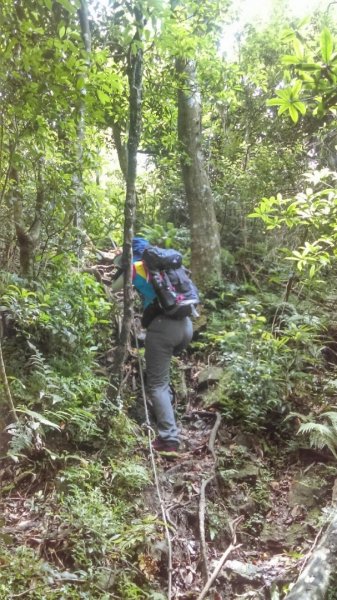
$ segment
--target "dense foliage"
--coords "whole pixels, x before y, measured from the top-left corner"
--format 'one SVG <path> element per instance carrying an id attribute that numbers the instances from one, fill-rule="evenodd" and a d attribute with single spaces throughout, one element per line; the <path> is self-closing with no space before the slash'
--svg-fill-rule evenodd
<path id="1" fill-rule="evenodd" d="M 337 43 L 332 2 L 327 10 L 301 22 L 276 7 L 269 24 L 262 28 L 249 23 L 242 31 L 237 54 L 231 59 L 220 51 L 231 9 L 226 1 L 159 2 L 155 0 L 105 3 L 81 0 L 2 0 L 0 11 L 0 295 L 1 405 L 2 459 L 12 466 L 1 472 L 2 494 L 7 499 L 17 489 L 22 519 L 28 511 L 43 523 L 29 545 L 6 533 L 0 535 L 0 594 L 37 598 L 144 598 L 163 599 L 162 558 L 151 562 L 151 556 L 162 556 L 163 530 L 156 503 L 144 508 L 143 494 L 151 482 L 139 412 L 140 391 L 135 351 L 132 347 L 121 382 L 113 371 L 121 317 L 120 301 L 112 297 L 99 268 L 100 252 L 122 242 L 129 123 L 128 86 L 130 60 L 142 14 L 141 38 L 136 40 L 144 52 L 142 133 L 138 161 L 136 232 L 165 247 L 177 246 L 189 262 L 193 216 L 188 212 L 180 166 L 186 158 L 177 136 L 179 78 L 174 64 L 179 58 L 196 63 L 195 86 L 202 99 L 202 156 L 213 195 L 221 243 L 222 280 L 203 290 L 203 308 L 188 358 L 222 368 L 217 385 L 202 396 L 202 407 L 218 409 L 227 425 L 289 447 L 309 445 L 337 454 L 336 371 L 336 218 L 337 196 L 336 179 Z M 88 7 L 89 46 L 81 16 Z M 191 378 L 189 390 L 196 395 L 195 379 Z"/>

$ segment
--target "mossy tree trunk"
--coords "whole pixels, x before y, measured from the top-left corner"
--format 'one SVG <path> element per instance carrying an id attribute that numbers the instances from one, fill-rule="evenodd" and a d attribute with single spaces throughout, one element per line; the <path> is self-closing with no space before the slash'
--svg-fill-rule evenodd
<path id="1" fill-rule="evenodd" d="M 45 201 L 45 193 L 42 175 L 43 158 L 41 157 L 37 165 L 37 183 L 35 207 L 35 213 L 34 218 L 30 226 L 28 226 L 24 215 L 23 200 L 20 188 L 19 176 L 16 167 L 12 166 L 10 176 L 10 198 L 13 208 L 14 222 L 20 257 L 20 274 L 27 279 L 32 279 L 34 276 L 35 256 L 40 240 L 42 217 L 42 211 Z"/>
<path id="2" fill-rule="evenodd" d="M 196 61 L 182 58 L 176 58 L 176 70 L 179 78 L 178 97 L 178 136 L 180 147 L 183 180 L 189 211 L 191 234 L 191 267 L 193 278 L 200 287 L 206 287 L 212 280 L 221 278 L 220 246 L 218 224 L 216 219 L 213 195 L 205 165 L 202 149 L 202 143 L 201 120 L 202 116 L 201 105 L 201 98 L 196 77 Z"/>

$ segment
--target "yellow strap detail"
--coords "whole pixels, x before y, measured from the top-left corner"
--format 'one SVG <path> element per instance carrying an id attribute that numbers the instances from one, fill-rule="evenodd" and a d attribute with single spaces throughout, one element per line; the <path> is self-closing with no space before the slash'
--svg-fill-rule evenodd
<path id="1" fill-rule="evenodd" d="M 135 269 L 137 274 L 139 275 L 147 281 L 148 281 L 149 278 L 148 273 L 144 266 L 142 261 L 136 261 L 134 264 Z"/>

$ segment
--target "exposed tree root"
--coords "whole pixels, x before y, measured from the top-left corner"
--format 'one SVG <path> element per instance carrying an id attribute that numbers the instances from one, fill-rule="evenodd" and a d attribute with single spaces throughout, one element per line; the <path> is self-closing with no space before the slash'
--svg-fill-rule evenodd
<path id="1" fill-rule="evenodd" d="M 216 420 L 210 435 L 209 439 L 208 448 L 212 455 L 215 462 L 216 464 L 217 459 L 214 447 L 217 434 L 219 428 L 221 423 L 221 415 L 218 411 L 216 414 Z"/>

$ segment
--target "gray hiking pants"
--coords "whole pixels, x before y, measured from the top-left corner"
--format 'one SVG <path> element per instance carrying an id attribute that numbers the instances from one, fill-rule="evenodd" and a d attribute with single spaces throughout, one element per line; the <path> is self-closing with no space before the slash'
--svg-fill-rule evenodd
<path id="1" fill-rule="evenodd" d="M 153 409 L 156 418 L 159 437 L 167 441 L 178 441 L 178 437 L 179 431 L 176 424 L 173 407 L 171 402 L 170 379 L 170 364 L 172 355 L 176 355 L 187 347 L 192 338 L 193 332 L 193 328 L 191 320 L 187 317 L 180 320 L 176 320 L 163 316 L 158 316 L 152 321 L 147 330 L 145 342 L 146 380 L 147 393 Z"/>

